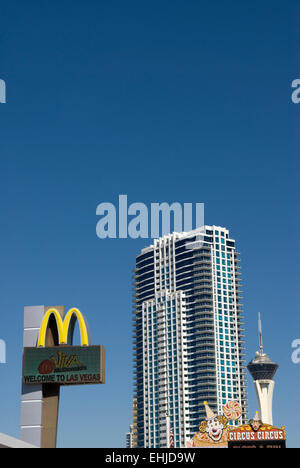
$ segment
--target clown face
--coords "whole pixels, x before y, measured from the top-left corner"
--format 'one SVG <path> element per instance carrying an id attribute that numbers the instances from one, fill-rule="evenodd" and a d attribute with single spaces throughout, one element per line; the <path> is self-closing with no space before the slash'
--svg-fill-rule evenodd
<path id="1" fill-rule="evenodd" d="M 260 428 L 262 424 L 261 425 L 261 421 L 254 420 L 253 419 L 250 423 L 251 426 L 254 431 L 257 432 Z"/>
<path id="2" fill-rule="evenodd" d="M 219 442 L 221 440 L 223 433 L 224 425 L 220 422 L 218 418 L 216 417 L 217 418 L 207 420 L 207 424 L 206 431 L 207 432 L 209 437 L 215 442 Z"/>

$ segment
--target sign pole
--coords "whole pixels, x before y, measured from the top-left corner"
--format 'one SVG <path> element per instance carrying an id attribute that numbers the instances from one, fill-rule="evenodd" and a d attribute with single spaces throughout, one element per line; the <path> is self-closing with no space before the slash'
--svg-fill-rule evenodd
<path id="1" fill-rule="evenodd" d="M 41 448 L 56 448 L 57 442 L 58 419 L 59 411 L 60 389 L 60 385 L 42 384 L 42 399 L 43 403 L 42 420 Z M 50 321 L 46 336 L 46 346 L 48 347 L 59 346 L 59 341 L 56 323 Z M 62 305 L 61 307 L 55 307 L 64 320 L 65 309 Z M 45 307 L 45 314 L 52 308 L 50 307 Z"/>
<path id="2" fill-rule="evenodd" d="M 42 423 L 42 427 L 41 448 L 56 448 L 57 440 L 58 419 L 59 409 L 60 385 L 43 384 L 43 404 Z"/>

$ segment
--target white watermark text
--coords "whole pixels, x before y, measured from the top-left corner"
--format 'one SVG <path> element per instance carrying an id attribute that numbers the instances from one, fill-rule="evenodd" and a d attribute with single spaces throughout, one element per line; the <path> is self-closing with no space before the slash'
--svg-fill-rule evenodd
<path id="1" fill-rule="evenodd" d="M 0 79 L 0 104 L 5 104 L 6 102 L 6 84 L 4 80 Z"/>
<path id="2" fill-rule="evenodd" d="M 118 238 L 123 239 L 129 238 L 133 239 L 144 238 L 156 238 L 170 234 L 172 232 L 188 232 L 192 230 L 200 228 L 204 225 L 204 203 L 184 203 L 183 205 L 177 202 L 170 204 L 165 202 L 159 203 L 151 203 L 149 208 L 145 203 L 135 202 L 128 206 L 128 199 L 127 195 L 119 195 L 119 203 L 117 208 L 113 203 L 105 202 L 98 205 L 96 211 L 96 215 L 101 217 L 97 224 L 96 229 L 97 236 L 101 239 L 105 239 L 109 238 L 114 239 Z"/>
<path id="3" fill-rule="evenodd" d="M 295 104 L 299 104 L 300 102 L 300 79 L 295 79 L 292 83 L 292 85 L 291 85 L 294 90 L 291 97 L 293 103 Z"/>
<path id="4" fill-rule="evenodd" d="M 4 340 L 0 339 L 0 364 L 6 364 L 6 344 Z"/>

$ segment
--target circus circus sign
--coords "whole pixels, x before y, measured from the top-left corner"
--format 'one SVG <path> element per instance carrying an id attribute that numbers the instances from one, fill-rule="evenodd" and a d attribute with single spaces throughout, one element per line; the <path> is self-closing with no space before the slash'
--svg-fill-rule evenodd
<path id="1" fill-rule="evenodd" d="M 243 426 L 235 430 L 228 432 L 228 441 L 282 441 L 286 440 L 284 427 L 280 429 L 272 426 L 262 426 L 261 430 L 256 432 L 252 431 L 250 426 Z"/>
<path id="2" fill-rule="evenodd" d="M 187 443 L 187 448 L 285 448 L 286 444 L 286 432 L 284 427 L 278 428 L 263 423 L 259 418 L 257 412 L 253 419 L 247 424 L 235 428 L 230 425 L 230 421 L 238 421 L 242 415 L 242 409 L 238 402 L 231 401 L 224 406 L 222 415 L 216 415 L 209 406 L 207 402 L 204 402 L 206 412 L 206 416 L 205 420 L 201 422 L 199 429 L 199 433 L 195 434 L 192 440 Z"/>
<path id="3" fill-rule="evenodd" d="M 239 428 L 228 431 L 228 448 L 286 448 L 286 434 L 285 427 L 279 428 L 269 425 L 264 424 L 258 417 L 258 413 L 256 413 L 255 418 L 250 421 L 248 425 L 240 426 Z"/>

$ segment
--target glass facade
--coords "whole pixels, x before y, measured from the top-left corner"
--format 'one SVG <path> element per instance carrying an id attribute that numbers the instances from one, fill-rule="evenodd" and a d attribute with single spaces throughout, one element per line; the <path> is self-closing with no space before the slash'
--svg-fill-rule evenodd
<path id="1" fill-rule="evenodd" d="M 201 420 L 205 418 L 204 399 L 214 411 L 221 413 L 223 405 L 229 400 L 237 400 L 243 408 L 242 422 L 246 422 L 246 401 L 244 376 L 242 310 L 241 304 L 239 255 L 236 251 L 234 240 L 230 239 L 228 229 L 213 226 L 189 233 L 176 233 L 156 240 L 137 257 L 134 278 L 134 341 L 135 363 L 135 396 L 137 400 L 137 419 L 138 447 L 168 447 L 168 424 L 173 430 L 175 447 L 184 447 L 186 443 L 198 430 Z"/>

